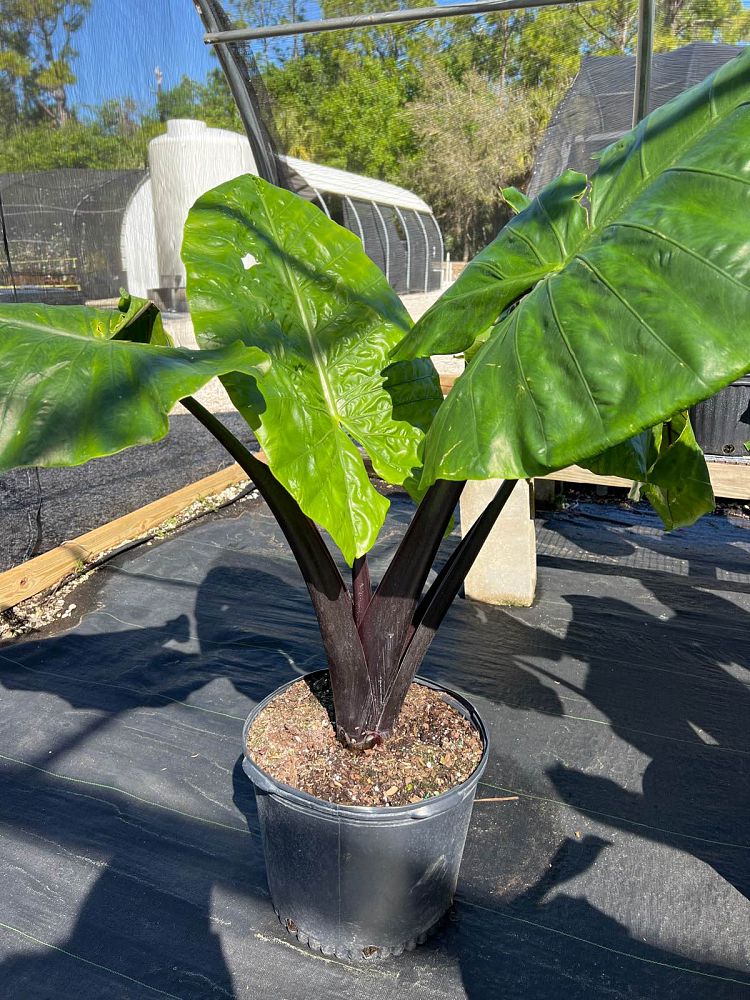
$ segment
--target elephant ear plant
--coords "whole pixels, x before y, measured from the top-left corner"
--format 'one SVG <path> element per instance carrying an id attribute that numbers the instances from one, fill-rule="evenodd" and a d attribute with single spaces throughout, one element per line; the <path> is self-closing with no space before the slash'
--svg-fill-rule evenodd
<path id="1" fill-rule="evenodd" d="M 317 616 L 330 670 L 338 737 L 345 745 L 363 749 L 387 738 L 427 647 L 516 482 L 575 463 L 636 479 L 668 527 L 690 523 L 713 506 L 710 480 L 684 411 L 750 370 L 750 56 L 748 50 L 704 82 L 656 112 L 602 154 L 593 178 L 568 171 L 531 201 L 513 190 L 505 195 L 518 213 L 416 325 L 355 237 L 310 204 L 253 176 L 241 176 L 200 197 L 187 219 L 183 251 L 189 300 L 200 352 L 172 347 L 153 305 L 124 296 L 118 310 L 9 304 L 0 308 L 0 467 L 77 464 L 164 436 L 168 411 L 179 398 L 245 469 L 277 518 L 303 574 Z M 371 584 L 366 556 L 384 522 L 389 502 L 371 485 L 362 450 L 381 479 L 405 488 L 419 506 L 376 590 Z M 427 588 L 428 576 L 466 480 L 503 479 L 497 494 Z M 217 374 L 263 450 L 265 463 L 190 395 Z M 430 355 L 461 350 L 472 359 L 444 401 Z M 353 571 L 348 587 L 320 531 L 326 530 Z"/>

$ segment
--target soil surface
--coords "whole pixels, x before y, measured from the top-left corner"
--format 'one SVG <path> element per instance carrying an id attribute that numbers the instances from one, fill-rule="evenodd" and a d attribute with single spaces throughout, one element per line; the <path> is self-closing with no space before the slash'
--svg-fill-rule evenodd
<path id="1" fill-rule="evenodd" d="M 248 751 L 257 764 L 276 779 L 319 798 L 343 805 L 378 806 L 397 806 L 419 802 L 444 792 L 466 780 L 479 764 L 483 750 L 481 738 L 471 722 L 446 703 L 438 692 L 420 685 L 412 684 L 392 735 L 384 744 L 365 751 L 348 750 L 336 740 L 333 727 L 333 699 L 327 674 L 310 680 L 300 680 L 275 699 L 259 714 L 248 734 Z"/>

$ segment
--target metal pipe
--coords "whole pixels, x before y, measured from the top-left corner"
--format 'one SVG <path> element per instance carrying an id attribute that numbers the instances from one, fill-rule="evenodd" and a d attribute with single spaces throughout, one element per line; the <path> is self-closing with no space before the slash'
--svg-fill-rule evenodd
<path id="1" fill-rule="evenodd" d="M 575 5 L 582 3 L 597 2 L 597 0 L 479 0 L 474 2 L 417 8 L 411 8 L 367 14 L 359 14 L 320 20 L 302 21 L 255 28 L 248 28 L 209 32 L 204 37 L 205 44 L 218 44 L 330 31 L 418 21 L 427 21 L 452 17 L 502 11 L 554 6 Z"/>
<path id="2" fill-rule="evenodd" d="M 416 217 L 423 234 L 425 242 L 425 267 L 424 288 L 424 292 L 427 293 L 429 289 L 430 252 L 430 245 L 425 226 L 421 218 L 421 215 L 418 211 L 414 213 Z"/>
<path id="3" fill-rule="evenodd" d="M 385 239 L 385 274 L 386 280 L 390 281 L 390 242 L 386 223 L 379 206 L 376 202 L 372 202 L 374 210 L 380 221 L 383 231 Z"/>
<path id="4" fill-rule="evenodd" d="M 411 242 L 406 222 L 399 207 L 394 205 L 394 209 L 400 221 L 404 233 L 406 245 L 406 293 L 410 292 L 411 262 Z"/>
<path id="5" fill-rule="evenodd" d="M 432 223 L 435 227 L 438 236 L 440 253 L 441 271 L 441 287 L 443 283 L 443 278 L 445 258 L 445 248 L 441 230 L 433 214 L 430 217 Z"/>
<path id="6" fill-rule="evenodd" d="M 655 0 L 639 0 L 638 37 L 636 55 L 634 100 L 633 111 L 633 128 L 647 115 L 650 93 L 655 13 Z"/>
<path id="7" fill-rule="evenodd" d="M 232 52 L 226 45 L 219 43 L 216 48 L 216 54 L 236 104 L 249 141 L 259 176 L 264 179 L 278 186 L 286 186 L 281 175 L 278 162 L 270 147 L 271 145 L 267 132 L 251 95 L 251 86 L 246 77 L 246 71 L 243 64 L 239 62 L 236 52 Z M 226 20 L 222 10 L 218 8 L 214 0 L 192 0 L 204 26 L 211 28 L 215 37 L 228 33 L 219 29 Z"/>
<path id="8" fill-rule="evenodd" d="M 311 187 L 314 193 L 324 212 L 329 219 L 331 219 L 331 214 L 325 201 L 321 193 L 315 187 Z"/>
<path id="9" fill-rule="evenodd" d="M 366 253 L 365 236 L 361 221 L 358 213 L 351 198 L 348 196 L 344 196 L 344 199 L 348 204 L 358 227 L 361 241 Z"/>

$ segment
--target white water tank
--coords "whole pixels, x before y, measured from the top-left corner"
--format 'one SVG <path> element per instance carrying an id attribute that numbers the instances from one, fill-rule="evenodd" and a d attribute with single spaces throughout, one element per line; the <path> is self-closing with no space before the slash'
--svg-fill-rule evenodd
<path id="1" fill-rule="evenodd" d="M 258 174 L 247 137 L 227 130 L 208 128 L 203 121 L 180 119 L 167 121 L 167 132 L 149 142 L 148 155 L 151 179 L 160 284 L 164 289 L 185 286 L 185 271 L 180 258 L 183 229 L 188 212 L 198 197 L 215 186 L 245 173 Z"/>

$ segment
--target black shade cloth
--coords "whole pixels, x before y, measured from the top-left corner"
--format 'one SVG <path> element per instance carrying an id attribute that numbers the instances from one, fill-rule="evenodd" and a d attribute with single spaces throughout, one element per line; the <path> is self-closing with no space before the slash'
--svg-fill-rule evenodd
<path id="1" fill-rule="evenodd" d="M 566 169 L 572 169 L 591 174 L 596 166 L 594 156 L 632 128 L 632 123 L 636 61 L 634 56 L 588 56 L 583 59 L 578 75 L 556 110 L 544 135 L 535 159 L 528 192 L 532 196 Z M 648 111 L 654 110 L 698 83 L 741 51 L 740 46 L 696 42 L 670 52 L 654 53 Z"/>
<path id="2" fill-rule="evenodd" d="M 123 218 L 131 197 L 146 175 L 146 170 L 99 170 L 69 168 L 0 175 L 0 194 L 3 210 L 0 226 L 0 247 L 7 240 L 8 253 L 0 252 L 0 301 L 38 301 L 50 304 L 79 304 L 116 295 L 125 281 L 120 244 Z"/>

